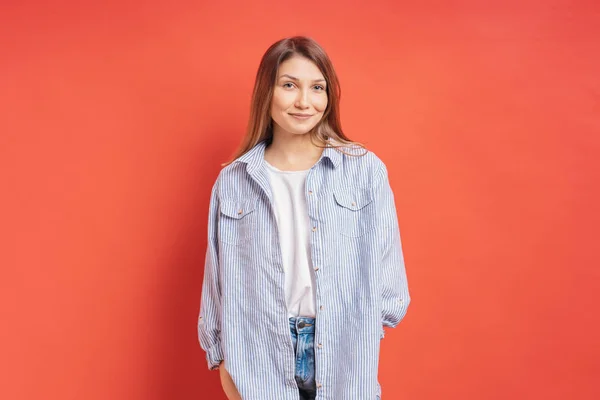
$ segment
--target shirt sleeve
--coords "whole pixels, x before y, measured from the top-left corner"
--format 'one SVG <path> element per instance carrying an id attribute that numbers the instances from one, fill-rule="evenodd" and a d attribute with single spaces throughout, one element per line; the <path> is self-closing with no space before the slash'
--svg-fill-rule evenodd
<path id="1" fill-rule="evenodd" d="M 382 319 L 381 337 L 385 336 L 383 326 L 395 328 L 404 317 L 410 302 L 410 298 L 398 220 L 393 191 L 390 185 L 386 165 L 382 163 L 374 180 L 374 188 L 377 210 L 379 217 L 378 224 L 382 233 L 381 242 L 382 248 L 381 255 L 381 281 Z"/>
<path id="2" fill-rule="evenodd" d="M 206 357 L 209 369 L 212 370 L 216 369 L 224 358 L 221 343 L 221 291 L 218 250 L 219 251 L 217 235 L 219 210 L 218 191 L 218 179 L 212 189 L 209 209 L 208 226 L 208 236 L 205 260 L 200 309 L 198 321 L 198 337 L 201 348 L 206 352 Z"/>

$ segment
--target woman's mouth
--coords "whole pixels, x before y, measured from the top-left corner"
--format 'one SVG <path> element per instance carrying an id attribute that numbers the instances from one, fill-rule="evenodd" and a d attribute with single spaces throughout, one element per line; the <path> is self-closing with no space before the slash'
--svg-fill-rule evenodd
<path id="1" fill-rule="evenodd" d="M 302 120 L 306 120 L 313 116 L 309 114 L 289 114 L 292 116 L 297 119 Z"/>

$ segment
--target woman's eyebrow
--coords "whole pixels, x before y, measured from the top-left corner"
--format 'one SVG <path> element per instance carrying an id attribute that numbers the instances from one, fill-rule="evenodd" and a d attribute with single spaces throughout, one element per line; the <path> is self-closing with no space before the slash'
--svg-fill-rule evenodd
<path id="1" fill-rule="evenodd" d="M 290 75 L 286 74 L 284 74 L 279 77 L 279 79 L 286 77 L 290 79 L 295 81 L 299 81 L 299 79 Z M 325 79 L 316 79 L 311 82 L 325 82 Z"/>

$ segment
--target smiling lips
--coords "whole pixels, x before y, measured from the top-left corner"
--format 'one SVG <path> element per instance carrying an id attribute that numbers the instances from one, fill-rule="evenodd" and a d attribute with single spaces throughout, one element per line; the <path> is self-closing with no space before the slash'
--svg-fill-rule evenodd
<path id="1" fill-rule="evenodd" d="M 309 118 L 313 116 L 309 114 L 294 114 L 290 113 L 290 115 L 297 119 L 304 120 L 305 120 Z"/>

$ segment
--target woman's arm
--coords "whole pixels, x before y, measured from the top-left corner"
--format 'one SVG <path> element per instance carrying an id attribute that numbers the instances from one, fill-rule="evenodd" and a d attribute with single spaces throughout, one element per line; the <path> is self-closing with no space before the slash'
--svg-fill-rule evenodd
<path id="1" fill-rule="evenodd" d="M 206 357 L 209 369 L 213 370 L 218 368 L 220 362 L 224 359 L 221 344 L 221 295 L 220 274 L 218 262 L 218 242 L 217 235 L 219 211 L 218 190 L 218 178 L 212 189 L 209 209 L 208 228 L 208 236 L 203 279 L 200 312 L 198 320 L 198 336 L 201 347 L 206 353 Z"/>
<path id="2" fill-rule="evenodd" d="M 384 334 L 383 326 L 394 328 L 404 317 L 410 302 L 410 298 L 405 267 L 398 221 L 394 197 L 390 184 L 385 164 L 381 163 L 381 166 L 375 177 L 374 189 L 377 209 L 379 216 L 378 223 L 383 233 L 383 243 L 381 264 L 382 306 L 382 327 L 381 338 Z"/>

